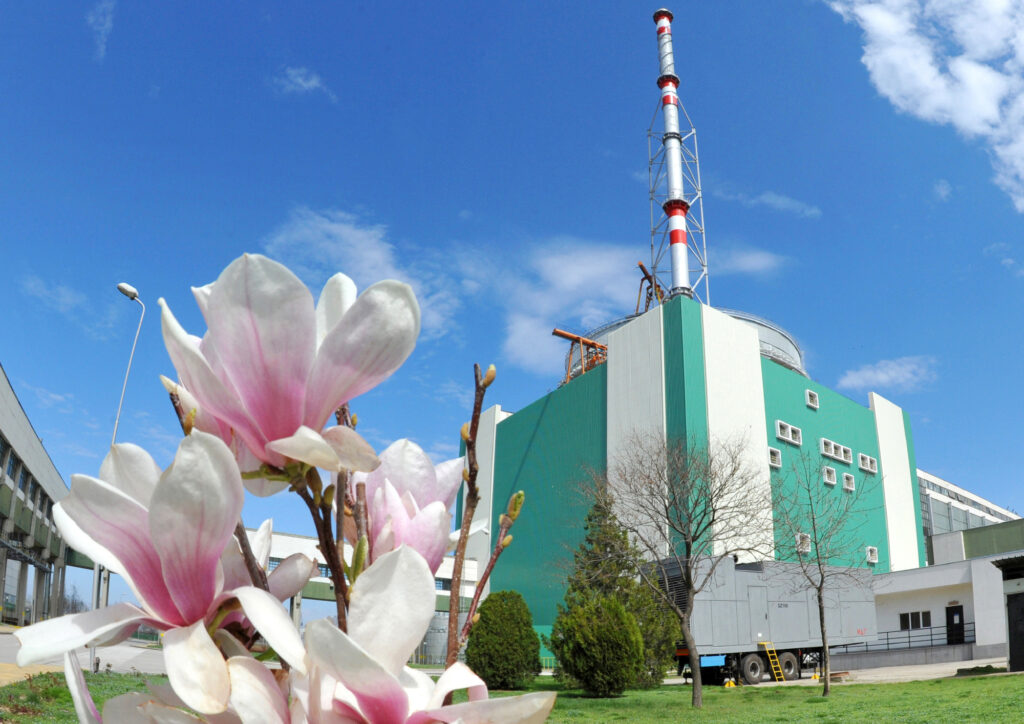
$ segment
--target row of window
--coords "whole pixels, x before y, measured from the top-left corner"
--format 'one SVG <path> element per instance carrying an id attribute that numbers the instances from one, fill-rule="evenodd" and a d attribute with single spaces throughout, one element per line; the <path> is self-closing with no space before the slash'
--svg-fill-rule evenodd
<path id="1" fill-rule="evenodd" d="M 800 532 L 796 534 L 796 552 L 801 555 L 809 554 L 811 550 L 811 536 L 807 533 Z M 865 546 L 865 563 L 874 564 L 878 562 L 878 550 L 876 546 Z"/>
<path id="2" fill-rule="evenodd" d="M 820 438 L 819 443 L 820 451 L 822 455 L 848 464 L 852 462 L 852 449 L 826 438 Z M 781 420 L 775 420 L 776 438 L 796 446 L 801 446 L 803 441 L 802 430 Z M 858 467 L 866 472 L 874 474 L 878 472 L 877 459 L 863 453 L 858 453 Z"/>
<path id="3" fill-rule="evenodd" d="M 996 518 L 1001 521 L 1006 521 L 1013 520 L 1013 518 L 1003 513 L 972 499 L 966 497 L 959 493 L 920 477 L 918 477 L 918 484 L 921 486 L 964 504 L 968 506 L 982 511 Z"/>
<path id="4" fill-rule="evenodd" d="M 914 611 L 914 612 L 899 613 L 900 629 L 902 631 L 911 630 L 931 627 L 931 611 Z"/>
<path id="5" fill-rule="evenodd" d="M 5 470 L 8 477 L 17 482 L 18 489 L 24 492 L 28 501 L 35 506 L 49 520 L 52 511 L 53 501 L 42 491 L 42 487 L 15 452 L 9 442 L 0 435 L 0 468 Z"/>

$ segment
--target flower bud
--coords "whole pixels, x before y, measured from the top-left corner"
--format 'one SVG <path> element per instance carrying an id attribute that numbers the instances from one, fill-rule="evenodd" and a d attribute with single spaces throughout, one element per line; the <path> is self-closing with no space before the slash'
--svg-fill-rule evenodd
<path id="1" fill-rule="evenodd" d="M 521 511 L 525 498 L 525 492 L 521 490 L 511 496 L 507 509 L 508 516 L 514 521 L 516 520 Z"/>
<path id="2" fill-rule="evenodd" d="M 486 388 L 490 386 L 493 382 L 496 377 L 496 370 L 495 365 L 491 364 L 488 368 L 482 381 L 482 387 Z"/>
<path id="3" fill-rule="evenodd" d="M 352 429 L 355 429 L 358 423 L 358 417 L 355 413 L 350 416 L 350 424 Z"/>

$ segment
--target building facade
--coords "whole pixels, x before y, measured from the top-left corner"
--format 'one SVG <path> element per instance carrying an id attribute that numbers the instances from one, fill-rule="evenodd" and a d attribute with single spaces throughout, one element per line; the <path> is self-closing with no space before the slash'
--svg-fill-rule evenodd
<path id="1" fill-rule="evenodd" d="M 67 495 L 68 490 L 28 419 L 4 371 L 0 366 L 0 589 L 3 593 L 3 620 L 20 625 L 61 614 L 64 595 L 65 561 L 67 549 L 53 521 L 53 505 Z"/>

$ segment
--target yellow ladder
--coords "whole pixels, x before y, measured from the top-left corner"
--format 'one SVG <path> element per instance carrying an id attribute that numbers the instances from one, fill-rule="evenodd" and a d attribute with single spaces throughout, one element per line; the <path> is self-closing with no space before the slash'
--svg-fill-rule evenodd
<path id="1" fill-rule="evenodd" d="M 760 641 L 760 645 L 764 647 L 765 652 L 771 665 L 773 677 L 775 681 L 783 681 L 784 677 L 775 648 L 772 642 L 768 641 Z"/>

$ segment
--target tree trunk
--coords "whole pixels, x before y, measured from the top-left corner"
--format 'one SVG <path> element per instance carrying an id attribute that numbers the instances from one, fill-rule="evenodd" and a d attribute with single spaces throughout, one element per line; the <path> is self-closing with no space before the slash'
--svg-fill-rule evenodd
<path id="1" fill-rule="evenodd" d="M 702 708 L 703 699 L 702 696 L 702 682 L 700 664 L 700 659 L 693 636 L 690 629 L 690 623 L 688 615 L 681 623 L 683 636 L 688 652 L 692 681 L 692 708 Z"/>
<path id="2" fill-rule="evenodd" d="M 825 605 L 823 591 L 823 585 L 817 588 L 817 599 L 819 614 L 819 619 L 821 634 L 822 649 L 821 656 L 822 660 L 823 686 L 822 696 L 827 697 L 830 692 L 830 658 L 827 631 L 826 626 Z"/>

